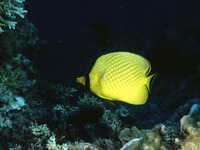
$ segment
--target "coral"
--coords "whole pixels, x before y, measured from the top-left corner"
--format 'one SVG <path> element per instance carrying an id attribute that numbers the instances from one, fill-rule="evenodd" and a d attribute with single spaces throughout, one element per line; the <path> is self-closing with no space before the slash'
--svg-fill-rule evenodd
<path id="1" fill-rule="evenodd" d="M 118 133 L 119 132 L 121 128 L 120 128 L 122 125 L 122 121 L 118 118 L 117 114 L 112 113 L 110 110 L 106 110 L 103 116 L 102 120 L 105 122 L 106 122 L 106 124 L 110 125 L 110 126 L 114 132 Z"/>
<path id="2" fill-rule="evenodd" d="M 79 98 L 78 104 L 78 108 L 83 108 L 87 109 L 90 108 L 91 110 L 99 110 L 95 117 L 89 117 L 89 118 L 98 119 L 98 121 L 101 121 L 105 123 L 111 127 L 114 132 L 118 133 L 121 128 L 122 122 L 119 118 L 117 114 L 111 112 L 110 110 L 106 109 L 102 101 L 93 96 L 90 97 L 88 94 L 85 94 L 83 98 Z M 89 119 L 84 119 L 87 120 Z M 95 111 L 94 112 L 95 115 Z"/>
<path id="3" fill-rule="evenodd" d="M 15 93 L 12 91 L 6 86 L 2 83 L 0 83 L 0 99 L 1 103 L 0 106 L 3 106 L 0 109 L 0 111 L 10 112 L 8 111 L 13 110 L 19 110 L 23 107 L 25 106 L 25 99 L 23 97 L 19 96 Z"/>
<path id="4" fill-rule="evenodd" d="M 191 109 L 188 115 L 183 116 L 180 122 L 181 124 L 181 130 L 183 133 L 183 139 L 179 138 L 176 138 L 175 144 L 180 145 L 180 150 L 199 150 L 200 148 L 200 106 L 198 104 L 194 104 Z"/>
<path id="5" fill-rule="evenodd" d="M 97 146 L 89 143 L 80 142 L 70 143 L 70 142 L 62 144 L 62 145 L 57 144 L 56 142 L 56 138 L 54 134 L 48 139 L 46 146 L 47 149 L 50 150 L 75 150 L 73 149 L 78 150 L 99 150 L 101 149 Z"/>
<path id="6" fill-rule="evenodd" d="M 46 124 L 39 125 L 38 126 L 36 122 L 36 124 L 31 123 L 33 124 L 30 126 L 31 131 L 32 129 L 32 134 L 36 136 L 40 136 L 43 135 L 41 136 L 46 137 L 50 136 L 50 131 Z"/>
<path id="7" fill-rule="evenodd" d="M 15 29 L 15 27 L 17 23 L 18 22 L 13 21 L 16 17 L 16 15 L 21 16 L 19 17 L 24 18 L 24 16 L 27 12 L 27 10 L 24 10 L 23 5 L 22 3 L 26 0 L 4 0 L 0 2 L 0 34 L 5 31 L 2 29 L 5 27 L 9 27 L 9 29 Z"/>
<path id="8" fill-rule="evenodd" d="M 135 147 L 137 147 L 138 146 L 140 140 L 144 138 L 142 136 L 141 138 L 137 138 L 133 139 L 124 145 L 123 146 L 120 150 L 124 150 L 130 146 L 132 145 L 132 147 L 130 148 L 135 149 Z M 138 144 L 136 144 L 134 143 L 138 143 Z M 134 144 L 134 147 L 133 146 Z"/>
<path id="9" fill-rule="evenodd" d="M 66 104 L 67 105 L 68 105 L 66 99 L 70 97 L 73 97 L 72 93 L 76 92 L 78 90 L 74 89 L 76 88 L 66 87 L 60 84 L 56 85 L 48 84 L 50 83 L 46 82 L 42 81 L 43 82 L 38 82 L 36 86 L 35 87 L 36 89 L 34 90 L 38 93 L 34 93 L 37 94 L 41 99 L 48 100 L 50 102 L 57 102 L 57 103 L 61 102 Z"/>
<path id="10" fill-rule="evenodd" d="M 0 130 L 3 128 L 12 128 L 12 121 L 10 117 L 3 117 L 0 113 Z"/>
<path id="11" fill-rule="evenodd" d="M 92 105 L 101 105 L 99 106 L 103 105 L 103 102 L 99 99 L 93 96 L 89 96 L 89 93 L 85 93 L 83 98 L 79 97 L 79 101 L 77 103 L 80 105 L 85 105 L 83 104 Z"/>
<path id="12" fill-rule="evenodd" d="M 122 117 L 126 117 L 130 115 L 129 111 L 127 110 L 129 109 L 127 109 L 121 105 L 120 108 L 116 109 L 115 112 L 117 114 L 121 116 Z"/>
<path id="13" fill-rule="evenodd" d="M 61 144 L 63 145 L 56 144 L 56 139 L 54 133 L 49 139 L 47 142 L 46 147 L 48 150 L 68 150 L 68 148 L 67 144 Z"/>
<path id="14" fill-rule="evenodd" d="M 0 69 L 0 82 L 4 84 L 8 88 L 13 91 L 19 91 L 26 92 L 30 86 L 31 87 L 35 82 L 35 79 L 30 79 L 34 77 L 36 73 L 33 68 L 32 64 L 31 64 L 29 59 L 28 59 L 24 56 L 21 54 L 16 55 L 18 56 L 11 58 L 7 58 L 8 62 L 6 61 L 2 63 L 1 62 Z"/>
<path id="15" fill-rule="evenodd" d="M 134 125 L 131 129 L 129 128 L 125 128 L 122 130 L 120 132 L 118 136 L 118 137 L 122 143 L 123 145 L 128 142 L 132 140 L 133 139 L 144 137 L 145 134 L 151 130 L 141 130 L 141 131 L 135 126 Z"/>
<path id="16" fill-rule="evenodd" d="M 135 127 L 131 128 L 131 129 L 127 128 L 123 129 L 119 134 L 119 138 L 124 146 L 123 146 L 121 150 L 127 149 L 126 150 L 132 149 L 137 150 L 171 150 L 175 149 L 182 150 L 199 150 L 200 148 L 200 107 L 198 104 L 194 104 L 191 109 L 188 115 L 184 115 L 180 120 L 180 129 L 179 134 L 176 133 L 178 129 L 173 129 L 173 127 L 176 128 L 178 127 L 173 125 L 174 124 L 166 123 L 168 125 L 172 125 L 168 127 L 163 124 L 157 126 L 151 130 L 147 130 L 144 132 L 141 131 L 143 130 L 139 130 Z M 184 109 L 188 107 L 180 107 Z"/>
<path id="17" fill-rule="evenodd" d="M 141 131 L 136 128 L 137 127 L 132 127 L 131 130 L 127 128 L 121 131 L 119 135 L 120 140 L 125 144 L 126 150 L 133 150 L 131 149 L 138 150 L 157 150 L 159 149 L 164 150 L 164 147 L 162 143 L 163 137 L 163 136 L 165 133 L 164 128 L 166 127 L 162 125 L 158 125 L 152 130 L 141 130 Z M 131 142 L 127 145 L 124 143 L 128 141 Z M 124 149 L 123 147 L 122 149 Z"/>
<path id="18" fill-rule="evenodd" d="M 103 109 L 103 113 L 101 117 L 100 118 L 101 119 L 101 121 L 105 123 L 111 127 L 114 132 L 119 132 L 120 128 L 122 124 L 121 120 L 118 118 L 117 114 L 113 113 L 109 110 L 105 108 L 104 103 L 99 99 L 93 96 L 89 96 L 89 94 L 84 94 L 84 97 L 83 98 L 79 98 L 78 104 L 79 108 L 85 107 L 86 108 L 91 107 L 92 109 L 92 107 L 96 109 L 96 108 L 101 107 L 99 108 Z M 94 118 L 99 118 L 98 116 L 100 115 L 97 115 L 96 117 Z"/>
<path id="19" fill-rule="evenodd" d="M 5 72 L 7 71 L 3 72 L 1 70 L 0 79 L 1 77 L 1 82 L 5 84 L 8 87 L 19 90 L 26 90 L 26 87 L 29 86 L 28 84 L 32 85 L 31 84 L 31 80 L 30 82 L 26 82 L 28 78 L 26 72 L 22 70 L 18 69 L 17 69 L 12 72 Z"/>
<path id="20" fill-rule="evenodd" d="M 78 125 L 90 123 L 95 123 L 100 121 L 105 112 L 105 108 L 102 101 L 92 96 L 91 98 L 88 94 L 85 94 L 83 98 L 80 98 L 79 96 L 79 101 L 77 102 L 78 106 L 78 109 L 74 111 L 73 111 L 69 114 L 69 118 L 68 119 L 69 123 L 75 124 Z"/>
<path id="21" fill-rule="evenodd" d="M 77 91 L 75 88 L 67 87 L 66 87 L 61 84 L 59 84 L 55 87 L 59 90 L 54 90 L 57 92 L 54 94 L 59 95 L 60 99 L 66 99 L 66 97 L 72 97 L 73 95 L 71 94 Z"/>
<path id="22" fill-rule="evenodd" d="M 1 106 L 3 102 L 3 104 L 8 104 L 10 100 L 11 102 L 16 96 L 13 91 L 12 91 L 6 86 L 2 83 L 0 83 L 0 96 Z"/>
<path id="23" fill-rule="evenodd" d="M 88 95 L 80 98 L 72 96 L 75 89 L 61 85 L 54 85 L 45 83 L 37 80 L 37 73 L 34 69 L 34 65 L 32 61 L 35 54 L 42 52 L 46 43 L 39 39 L 39 33 L 30 20 L 29 15 L 18 17 L 17 13 L 10 14 L 18 18 L 8 17 L 5 9 L 10 9 L 14 6 L 17 8 L 23 8 L 24 0 L 0 0 L 0 27 L 2 34 L 0 34 L 0 142 L 0 149 L 58 149 L 109 149 L 107 150 L 119 149 L 124 145 L 122 149 L 149 150 L 155 149 L 182 150 L 199 149 L 200 137 L 199 129 L 200 125 L 199 120 L 199 108 L 195 105 L 190 112 L 192 104 L 199 104 L 200 100 L 198 98 L 189 104 L 183 105 L 189 99 L 199 96 L 200 78 L 199 39 L 199 21 L 188 28 L 188 32 L 183 38 L 182 33 L 175 31 L 173 27 L 162 34 L 156 42 L 155 39 L 148 40 L 138 31 L 136 32 L 129 28 L 125 29 L 120 28 L 120 39 L 116 37 L 118 45 L 113 42 L 115 48 L 132 49 L 137 52 L 145 54 L 152 58 L 152 61 L 155 65 L 154 69 L 161 74 L 165 73 L 168 75 L 160 75 L 156 85 L 157 91 L 153 92 L 147 105 L 143 106 L 120 107 L 114 114 L 117 105 L 107 108 L 105 103 L 95 97 Z M 106 47 L 113 43 L 106 26 L 104 20 L 100 19 L 94 25 L 96 39 L 102 46 Z M 20 110 L 14 109 L 11 106 L 19 96 L 23 97 L 26 101 L 23 107 L 17 106 Z M 2 7 L 9 1 L 12 5 L 8 7 Z M 170 75 L 167 74 L 178 74 L 178 76 Z M 182 79 L 182 74 L 187 77 Z M 15 29 L 10 31 L 9 27 Z M 153 36 L 157 37 L 156 32 Z M 182 105 L 178 110 L 175 109 Z M 119 138 L 116 137 L 119 132 Z M 26 12 L 22 12 L 23 16 Z M 121 39 L 124 35 L 125 39 Z M 145 45 L 146 41 L 149 45 Z M 165 121 L 170 118 L 172 120 Z M 162 125 L 158 124 L 162 121 Z M 176 111 L 172 118 L 171 116 Z M 12 23 L 10 25 L 5 23 Z"/>
<path id="24" fill-rule="evenodd" d="M 166 150 L 166 149 L 162 141 L 163 141 L 163 137 L 165 133 L 166 135 L 165 127 L 164 125 L 160 125 L 158 126 L 150 132 L 148 132 L 142 141 L 143 141 L 141 147 L 141 149 L 150 150 L 155 150 L 159 149 L 162 150 Z"/>
<path id="25" fill-rule="evenodd" d="M 72 124 L 81 125 L 89 123 L 94 123 L 99 122 L 99 121 L 102 117 L 104 113 L 104 108 L 100 106 L 96 105 L 97 106 L 85 105 L 80 105 L 79 110 L 71 112 L 69 115 L 68 120 L 68 122 Z"/>
<path id="26" fill-rule="evenodd" d="M 6 27 L 2 29 L 5 31 L 3 34 L 0 34 L 0 56 L 1 62 L 5 63 L 7 62 L 8 63 L 12 60 L 7 60 L 11 58 L 17 57 L 18 54 L 22 54 L 24 56 L 20 58 L 25 61 L 24 65 L 25 64 L 27 63 L 27 59 L 32 59 L 36 54 L 43 52 L 46 44 L 46 41 L 39 39 L 39 34 L 37 30 L 30 20 L 30 14 L 25 16 L 24 17 L 24 18 L 19 17 L 15 19 L 14 17 L 13 20 L 17 20 L 18 23 L 15 30 L 10 30 L 7 28 Z M 20 6 L 17 4 L 23 5 L 23 3 L 16 3 L 16 1 L 14 5 Z M 9 1 L 13 2 L 16 0 L 0 0 L 3 1 Z M 33 65 L 33 62 L 31 61 L 28 62 Z M 0 8 L 0 15 L 1 17 L 1 12 L 3 13 Z M 25 57 L 26 59 L 22 59 Z M 4 3 L 2 2 L 0 2 L 0 3 Z M 5 15 L 4 15 L 5 17 L 7 16 Z M 1 20 L 0 23 L 1 25 Z"/>
<path id="27" fill-rule="evenodd" d="M 68 135 L 70 140 L 73 141 L 78 141 L 81 139 L 88 142 L 92 142 L 97 138 L 109 138 L 112 134 L 113 131 L 112 130 L 109 125 L 102 121 L 102 118 L 105 112 L 105 109 L 103 105 L 99 105 L 95 104 L 99 102 L 96 101 L 96 98 L 93 99 L 92 97 L 86 96 L 84 98 L 80 98 L 80 101 L 78 101 L 78 109 L 75 110 L 68 113 L 67 122 L 70 126 L 67 129 L 69 134 Z M 83 103 L 83 101 L 88 101 L 85 103 Z"/>
<path id="28" fill-rule="evenodd" d="M 9 102 L 10 107 L 14 110 L 17 109 L 15 110 L 20 110 L 21 108 L 25 106 L 25 99 L 23 97 L 19 96 L 15 97 L 12 101 L 11 99 Z"/>

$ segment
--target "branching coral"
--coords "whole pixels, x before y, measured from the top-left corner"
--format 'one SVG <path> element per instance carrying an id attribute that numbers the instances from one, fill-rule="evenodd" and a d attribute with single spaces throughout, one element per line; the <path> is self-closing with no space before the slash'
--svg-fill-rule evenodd
<path id="1" fill-rule="evenodd" d="M 17 23 L 16 21 L 13 21 L 16 16 L 17 15 L 21 17 L 22 18 L 24 18 L 24 14 L 28 13 L 27 12 L 27 10 L 23 10 L 25 9 L 20 5 L 26 0 L 4 0 L 0 2 L 0 34 L 5 31 L 2 29 L 5 27 L 9 27 L 9 29 L 15 29 L 15 27 Z"/>
<path id="2" fill-rule="evenodd" d="M 89 143 L 79 142 L 72 143 L 68 142 L 69 143 L 64 143 L 61 145 L 57 144 L 56 142 L 56 138 L 54 134 L 52 134 L 52 136 L 48 139 L 50 140 L 47 140 L 46 148 L 49 150 L 100 150 L 100 148 L 95 145 Z"/>
<path id="3" fill-rule="evenodd" d="M 119 132 L 121 128 L 120 127 L 122 126 L 122 122 L 118 117 L 117 115 L 113 113 L 109 110 L 105 110 L 105 112 L 102 119 L 103 119 L 103 121 L 107 123 L 109 126 L 110 124 L 110 126 L 113 130 L 114 131 L 118 133 Z"/>

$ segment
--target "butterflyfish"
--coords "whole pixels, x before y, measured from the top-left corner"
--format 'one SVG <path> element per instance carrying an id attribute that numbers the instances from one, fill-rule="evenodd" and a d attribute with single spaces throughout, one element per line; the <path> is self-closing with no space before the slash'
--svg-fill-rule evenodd
<path id="1" fill-rule="evenodd" d="M 148 76 L 151 70 L 151 65 L 149 61 L 140 55 L 128 52 L 113 52 L 100 56 L 96 61 L 89 74 L 81 77 L 77 78 L 77 82 L 87 87 L 95 94 L 100 97 L 109 101 L 122 101 L 131 104 L 138 105 L 146 103 L 149 94 L 151 89 L 152 84 L 157 74 L 157 73 Z"/>

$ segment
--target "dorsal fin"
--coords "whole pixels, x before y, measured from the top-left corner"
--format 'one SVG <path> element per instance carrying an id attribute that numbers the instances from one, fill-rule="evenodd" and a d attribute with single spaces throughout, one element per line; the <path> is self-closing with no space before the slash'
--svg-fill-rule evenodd
<path id="1" fill-rule="evenodd" d="M 149 61 L 145 58 L 142 56 L 141 55 L 142 59 L 142 60 L 145 66 L 145 76 L 146 76 L 150 73 L 151 69 L 151 65 Z"/>

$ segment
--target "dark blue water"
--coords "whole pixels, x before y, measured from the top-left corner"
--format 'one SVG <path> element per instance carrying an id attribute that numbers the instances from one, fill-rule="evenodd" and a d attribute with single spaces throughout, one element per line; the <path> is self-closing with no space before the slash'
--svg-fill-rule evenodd
<path id="1" fill-rule="evenodd" d="M 66 85 L 76 86 L 75 81 L 76 77 L 88 72 L 96 59 L 96 58 L 105 53 L 112 51 L 120 51 L 125 50 L 134 52 L 134 49 L 138 49 L 137 53 L 144 53 L 140 49 L 151 47 L 160 33 L 166 30 L 173 30 L 180 32 L 189 26 L 194 19 L 200 17 L 200 10 L 199 12 L 200 1 L 196 0 L 167 0 L 163 1 L 155 0 L 104 0 L 61 0 L 57 1 L 53 0 L 48 0 L 36 1 L 30 0 L 28 1 L 32 16 L 32 22 L 38 30 L 42 39 L 47 41 L 46 51 L 41 55 L 37 56 L 35 60 L 39 70 L 41 78 L 53 83 L 62 83 Z M 97 31 L 97 37 L 94 35 Z"/>

